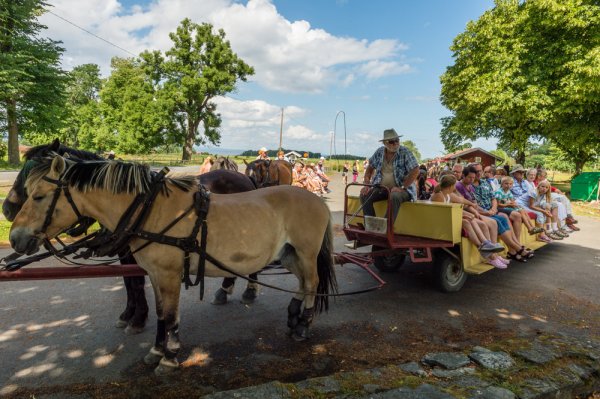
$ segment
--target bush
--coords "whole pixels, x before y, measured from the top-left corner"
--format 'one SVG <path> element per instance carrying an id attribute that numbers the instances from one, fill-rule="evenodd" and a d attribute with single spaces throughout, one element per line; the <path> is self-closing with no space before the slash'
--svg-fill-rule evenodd
<path id="1" fill-rule="evenodd" d="M 2 141 L 0 143 L 0 159 L 4 159 L 6 156 L 8 151 L 8 147 L 6 142 Z"/>

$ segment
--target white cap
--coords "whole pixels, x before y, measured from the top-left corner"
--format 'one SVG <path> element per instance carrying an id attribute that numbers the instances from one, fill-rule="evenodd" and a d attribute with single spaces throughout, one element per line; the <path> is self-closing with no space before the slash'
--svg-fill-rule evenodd
<path id="1" fill-rule="evenodd" d="M 325 157 L 320 157 L 320 160 L 325 160 Z"/>
<path id="2" fill-rule="evenodd" d="M 266 147 L 261 147 L 259 150 L 259 152 L 266 152 L 268 151 Z"/>

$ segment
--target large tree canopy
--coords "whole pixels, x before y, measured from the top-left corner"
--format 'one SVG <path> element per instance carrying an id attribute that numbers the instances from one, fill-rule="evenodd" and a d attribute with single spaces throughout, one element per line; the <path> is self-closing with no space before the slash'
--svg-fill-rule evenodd
<path id="1" fill-rule="evenodd" d="M 460 145 L 461 141 L 493 137 L 499 139 L 499 147 L 506 150 L 522 164 L 532 139 L 549 138 L 564 151 L 573 154 L 571 159 L 579 171 L 583 165 L 599 149 L 600 131 L 599 114 L 600 96 L 600 4 L 597 0 L 497 0 L 494 8 L 486 12 L 477 21 L 468 23 L 466 30 L 455 38 L 452 47 L 454 62 L 441 77 L 442 86 L 441 101 L 452 112 L 452 116 L 443 121 L 442 139 L 452 146 Z M 583 151 L 575 138 L 588 143 L 589 149 Z"/>
<path id="2" fill-rule="evenodd" d="M 254 74 L 254 70 L 238 57 L 232 50 L 229 42 L 225 40 L 224 30 L 214 32 L 211 24 L 196 24 L 185 18 L 175 32 L 169 35 L 174 45 L 163 55 L 159 52 L 141 54 L 149 76 L 159 87 L 159 95 L 169 101 L 172 114 L 172 126 L 180 126 L 181 122 L 185 123 L 184 129 L 176 129 L 172 132 L 178 135 L 177 141 L 183 145 L 183 160 L 191 159 L 193 145 L 209 142 L 215 144 L 219 142 L 220 136 L 218 129 L 221 123 L 220 115 L 216 111 L 216 105 L 212 100 L 217 96 L 222 96 L 233 91 L 238 80 L 246 81 L 247 76 Z M 198 132 L 202 124 L 203 132 Z"/>
<path id="3" fill-rule="evenodd" d="M 18 142 L 20 134 L 35 143 L 39 138 L 58 131 L 62 123 L 64 110 L 64 93 L 65 75 L 58 62 L 63 49 L 59 47 L 58 42 L 38 37 L 39 32 L 46 27 L 37 22 L 37 18 L 45 11 L 46 3 L 40 0 L 0 0 L 0 127 L 4 131 L 8 130 L 8 146 L 9 162 L 15 164 L 19 162 Z"/>

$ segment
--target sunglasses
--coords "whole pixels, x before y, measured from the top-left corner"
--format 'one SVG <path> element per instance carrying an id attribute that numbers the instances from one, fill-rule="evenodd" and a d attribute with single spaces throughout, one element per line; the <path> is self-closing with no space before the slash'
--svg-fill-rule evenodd
<path id="1" fill-rule="evenodd" d="M 397 144 L 399 143 L 399 139 L 393 139 L 391 140 L 387 140 L 386 143 L 389 144 Z"/>

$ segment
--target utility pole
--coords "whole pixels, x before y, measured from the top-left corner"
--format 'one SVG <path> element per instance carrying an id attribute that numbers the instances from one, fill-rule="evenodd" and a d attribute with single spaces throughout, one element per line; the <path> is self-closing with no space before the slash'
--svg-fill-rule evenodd
<path id="1" fill-rule="evenodd" d="M 347 150 L 346 129 L 346 116 L 344 111 L 340 109 L 337 113 L 334 120 L 334 137 L 335 135 L 336 129 L 337 119 L 340 114 L 343 114 L 344 130 L 344 160 L 346 160 L 347 154 Z M 337 166 L 339 169 L 339 161 L 338 159 Z M 334 143 L 334 148 L 335 146 L 335 141 Z"/>
<path id="2" fill-rule="evenodd" d="M 331 162 L 332 156 L 332 151 L 334 139 L 334 131 L 330 131 L 330 152 L 329 150 L 330 155 L 329 159 Z"/>
<path id="3" fill-rule="evenodd" d="M 281 110 L 281 114 L 280 131 L 280 136 L 279 147 L 279 151 L 283 150 L 282 149 L 282 138 L 283 120 L 284 109 L 282 106 Z"/>

